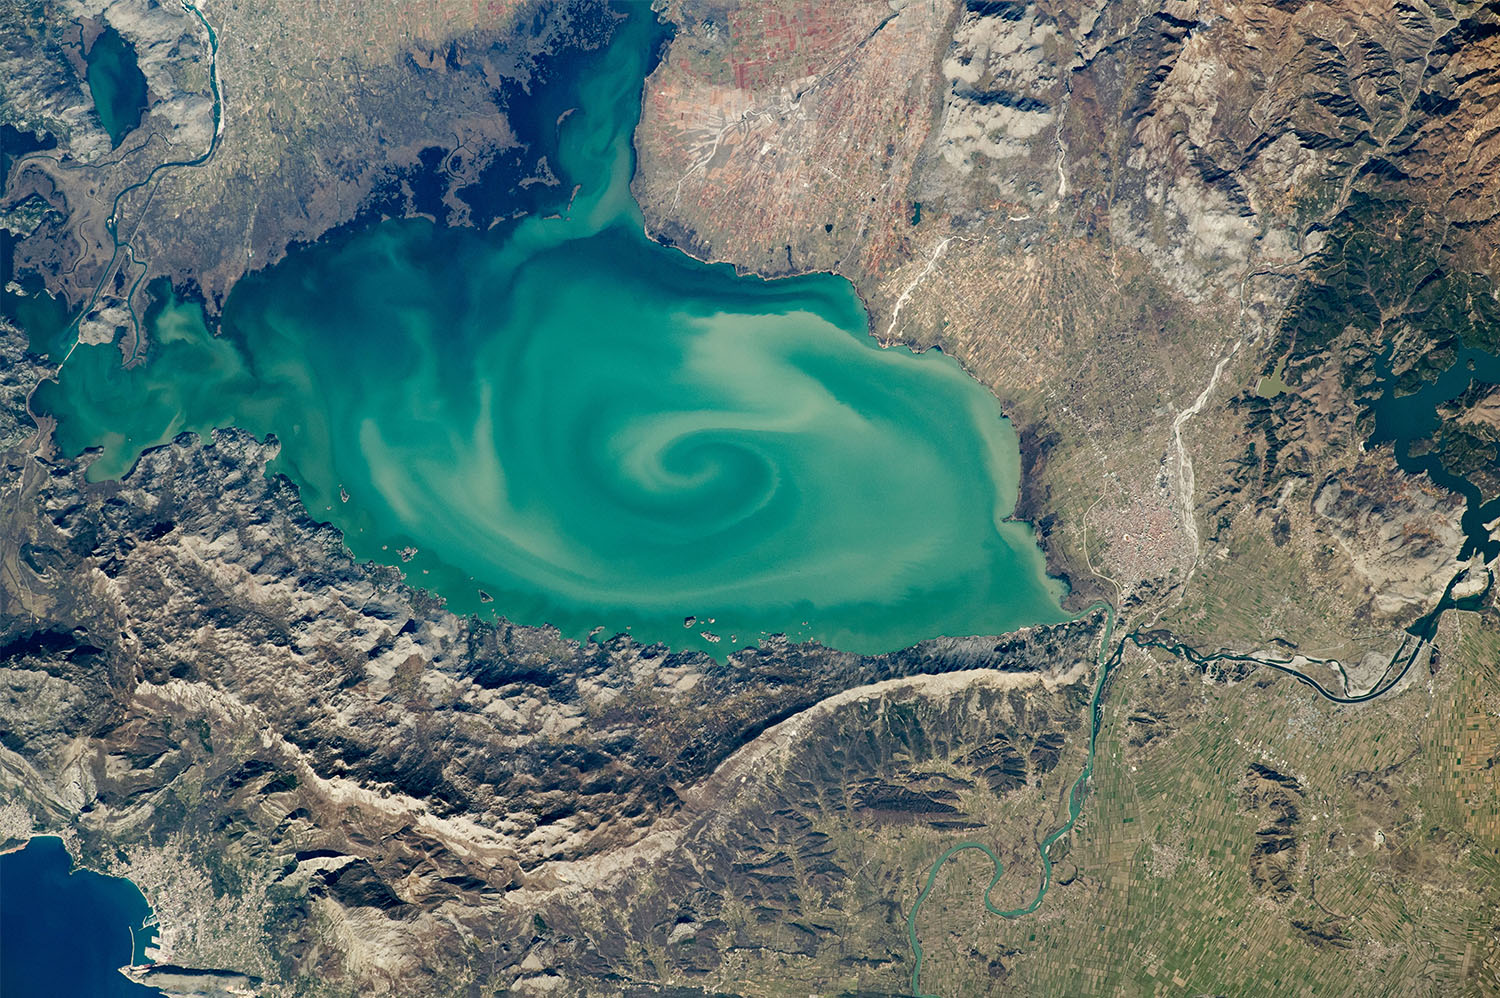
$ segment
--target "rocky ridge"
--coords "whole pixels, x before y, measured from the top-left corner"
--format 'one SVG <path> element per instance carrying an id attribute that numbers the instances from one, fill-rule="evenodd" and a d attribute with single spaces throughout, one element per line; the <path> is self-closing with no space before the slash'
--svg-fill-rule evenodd
<path id="1" fill-rule="evenodd" d="M 697 994 L 774 988 L 906 990 L 904 913 L 923 868 L 959 835 L 998 842 L 1019 904 L 1075 772 L 1098 620 L 1005 637 L 931 642 L 888 657 L 776 644 L 720 662 L 613 639 L 580 646 L 549 631 L 460 620 L 390 570 L 354 563 L 335 534 L 261 471 L 275 444 L 221 432 L 147 454 L 124 482 L 91 484 L 34 438 L 25 395 L 47 370 L 8 329 L 0 369 L 4 387 L 4 536 L 0 536 L 0 846 L 59 829 L 88 863 L 131 876 L 164 923 L 163 958 L 270 994 L 467 994 L 471 984 L 522 993 Z M 1386 346 L 1403 377 L 1420 381 L 1455 333 L 1477 344 L 1495 327 L 1486 303 L 1493 193 L 1494 4 L 1370 11 L 1356 4 L 668 4 L 681 29 L 660 72 L 648 85 L 638 185 L 650 225 L 663 239 L 768 274 L 824 266 L 851 276 L 886 340 L 941 346 L 1007 401 L 1020 425 L 1028 473 L 1019 515 L 1033 516 L 1076 592 L 1114 597 L 1132 618 L 1164 617 L 1178 635 L 1243 648 L 1270 643 L 1359 660 L 1429 606 L 1456 569 L 1459 503 L 1362 444 L 1371 358 Z M 481 222 L 451 178 L 434 199 L 403 170 L 438 147 L 437 173 L 475 180 L 472 157 L 455 164 L 423 126 L 363 180 L 243 159 L 281 146 L 255 138 L 165 203 L 210 204 L 216 183 L 267 191 L 262 215 L 146 231 L 150 260 L 168 261 L 198 240 L 267 258 L 371 206 Z M 510 72 L 510 57 L 482 33 L 455 47 L 402 42 L 402 60 L 348 62 L 367 124 L 417 81 L 481 117 L 479 146 L 508 143 L 480 85 Z M 1303 783 L 1259 762 L 1232 797 L 1257 845 L 1234 868 L 1275 901 L 1303 872 Z M 1177 683 L 1170 710 L 1140 703 L 1127 722 L 1156 765 L 1221 717 L 1205 683 L 1153 662 L 1135 666 Z M 77 195 L 34 227 L 20 260 L 40 271 L 102 219 Z M 1111 895 L 1107 874 L 1073 866 L 1069 841 L 1053 853 L 1068 912 Z M 1482 391 L 1450 407 L 1454 455 L 1481 453 Z M 1018 972 L 1020 948 L 961 951 L 988 988 Z M 273 35 L 245 20 L 225 65 L 242 81 L 270 64 L 249 40 Z M 200 268 L 210 301 L 244 270 L 231 252 Z M 1307 945 L 1341 948 L 1340 923 L 1304 919 Z M 72 180 L 26 174 L 49 205 Z M 284 199 L 321 190 L 304 224 Z M 1368 230 L 1412 255 L 1370 253 Z M 1262 377 L 1286 378 L 1287 393 L 1260 392 Z"/>
<path id="2" fill-rule="evenodd" d="M 457 954 L 469 952 L 533 897 L 597 896 L 636 866 L 632 854 L 693 854 L 687 830 L 742 802 L 732 778 L 748 751 L 798 754 L 819 741 L 800 731 L 844 702 L 884 703 L 890 677 L 961 671 L 947 687 L 922 679 L 901 689 L 942 700 L 996 683 L 993 671 L 1080 685 L 1099 641 L 1094 623 L 1028 631 L 1003 639 L 940 640 L 875 658 L 772 642 L 724 661 L 637 645 L 622 636 L 581 646 L 546 630 L 457 619 L 390 569 L 354 563 L 335 530 L 309 520 L 289 483 L 261 473 L 275 446 L 223 431 L 208 443 L 186 438 L 149 453 L 122 482 L 86 483 L 82 467 L 12 451 L 4 556 L 0 771 L 38 829 L 75 829 L 78 850 L 142 884 L 162 921 L 161 959 L 259 976 L 283 986 L 312 973 L 358 993 L 387 986 L 406 994 L 442 993 Z"/>

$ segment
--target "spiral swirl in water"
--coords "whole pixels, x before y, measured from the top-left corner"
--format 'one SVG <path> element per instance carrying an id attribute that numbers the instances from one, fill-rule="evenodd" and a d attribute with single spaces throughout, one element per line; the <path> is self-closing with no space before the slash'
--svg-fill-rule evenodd
<path id="1" fill-rule="evenodd" d="M 60 418 L 56 437 L 66 451 L 102 446 L 93 477 L 124 474 L 142 448 L 185 430 L 237 425 L 282 440 L 275 469 L 297 481 L 309 510 L 338 524 L 356 555 L 404 565 L 411 581 L 446 596 L 455 610 L 495 610 L 523 624 L 552 623 L 576 638 L 599 626 L 681 646 L 742 645 L 774 631 L 857 650 L 891 650 L 934 635 L 992 633 L 1064 617 L 1028 527 L 1005 520 L 1015 501 L 1018 457 L 1015 438 L 993 399 L 945 357 L 877 349 L 866 334 L 866 315 L 848 282 L 826 275 L 766 282 L 700 263 L 645 240 L 629 186 L 636 93 L 652 43 L 649 23 L 631 20 L 594 72 L 577 75 L 579 108 L 558 131 L 558 168 L 579 182 L 561 216 L 531 218 L 490 235 L 396 221 L 310 249 L 238 283 L 225 306 L 221 337 L 209 337 L 198 309 L 170 298 L 150 316 L 150 363 L 122 372 L 112 347 L 80 347 L 36 403 Z"/>

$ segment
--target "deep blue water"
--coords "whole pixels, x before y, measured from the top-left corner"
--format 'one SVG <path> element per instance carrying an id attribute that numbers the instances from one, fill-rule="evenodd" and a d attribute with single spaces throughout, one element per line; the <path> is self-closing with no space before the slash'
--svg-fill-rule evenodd
<path id="1" fill-rule="evenodd" d="M 130 881 L 86 871 L 72 872 L 72 861 L 58 837 L 38 837 L 21 850 L 0 856 L 0 998 L 150 998 L 162 992 L 132 983 L 117 971 L 124 964 L 145 962 L 145 948 L 154 941 L 154 931 L 142 927 L 151 911 L 142 894 Z"/>

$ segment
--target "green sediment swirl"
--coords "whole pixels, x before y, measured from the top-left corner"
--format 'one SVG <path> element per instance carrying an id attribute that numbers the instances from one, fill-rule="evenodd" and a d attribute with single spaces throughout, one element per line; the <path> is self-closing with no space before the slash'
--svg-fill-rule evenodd
<path id="1" fill-rule="evenodd" d="M 868 335 L 868 316 L 848 281 L 825 274 L 767 281 L 704 264 L 647 240 L 629 185 L 639 90 L 655 30 L 649 11 L 632 13 L 611 45 L 576 80 L 578 109 L 561 120 L 555 164 L 577 187 L 559 215 L 536 215 L 489 233 L 395 221 L 333 239 L 240 281 L 226 302 L 218 337 L 210 334 L 200 308 L 162 290 L 147 317 L 151 357 L 123 371 L 113 347 L 80 347 L 34 401 L 60 420 L 55 436 L 66 453 L 103 448 L 88 472 L 95 479 L 125 475 L 142 451 L 180 433 L 233 425 L 279 438 L 282 450 L 270 470 L 290 476 L 312 514 L 337 524 L 357 556 L 402 565 L 412 582 L 441 594 L 457 612 L 494 612 L 582 639 L 598 626 L 679 647 L 727 650 L 778 632 L 859 652 L 888 651 L 941 635 L 993 634 L 1066 618 L 1029 526 L 1010 520 L 1020 477 L 1017 440 L 994 398 L 943 354 L 879 349 Z"/>

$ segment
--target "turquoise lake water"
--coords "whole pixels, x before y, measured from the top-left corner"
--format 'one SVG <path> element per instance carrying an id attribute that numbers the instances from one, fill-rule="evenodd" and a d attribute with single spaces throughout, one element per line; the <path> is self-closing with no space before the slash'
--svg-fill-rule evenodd
<path id="1" fill-rule="evenodd" d="M 333 238 L 239 282 L 225 304 L 218 336 L 210 335 L 200 307 L 163 289 L 145 318 L 150 344 L 144 363 L 122 370 L 116 346 L 79 347 L 34 403 L 60 419 L 56 439 L 67 454 L 101 447 L 91 478 L 124 475 L 142 450 L 184 431 L 234 425 L 279 438 L 282 452 L 270 468 L 295 480 L 311 513 L 340 527 L 356 555 L 396 565 L 461 612 L 495 613 L 583 638 L 596 628 L 720 653 L 778 632 L 861 652 L 889 651 L 937 635 L 989 634 L 1066 618 L 1029 525 L 1008 521 L 1018 489 L 1018 440 L 994 399 L 946 356 L 875 347 L 864 310 L 848 281 L 825 274 L 769 282 L 700 263 L 648 240 L 629 188 L 641 84 L 662 32 L 642 4 L 620 26 L 613 41 L 544 97 L 572 109 L 553 126 L 559 203 L 489 232 L 397 220 Z"/>
<path id="2" fill-rule="evenodd" d="M 1409 473 L 1428 475 L 1435 483 L 1465 498 L 1465 508 L 1460 521 L 1466 540 L 1458 555 L 1460 561 L 1478 554 L 1486 563 L 1500 557 L 1500 535 L 1494 535 L 1485 525 L 1500 518 L 1500 496 L 1485 497 L 1474 481 L 1445 467 L 1441 453 L 1419 451 L 1419 445 L 1438 432 L 1441 424 L 1439 406 L 1460 398 L 1475 382 L 1489 385 L 1500 384 L 1500 355 L 1460 343 L 1448 368 L 1410 394 L 1400 394 L 1390 367 L 1389 350 L 1375 360 L 1379 379 L 1372 386 L 1376 393 L 1364 400 L 1376 416 L 1376 424 L 1369 442 L 1372 446 L 1392 442 L 1397 465 Z"/>
<path id="3" fill-rule="evenodd" d="M 139 67 L 134 46 L 123 38 L 113 27 L 106 27 L 94 41 L 86 55 L 86 75 L 89 88 L 102 124 L 111 140 L 112 147 L 118 147 L 126 134 L 138 126 L 147 105 L 147 87 L 145 78 Z"/>

